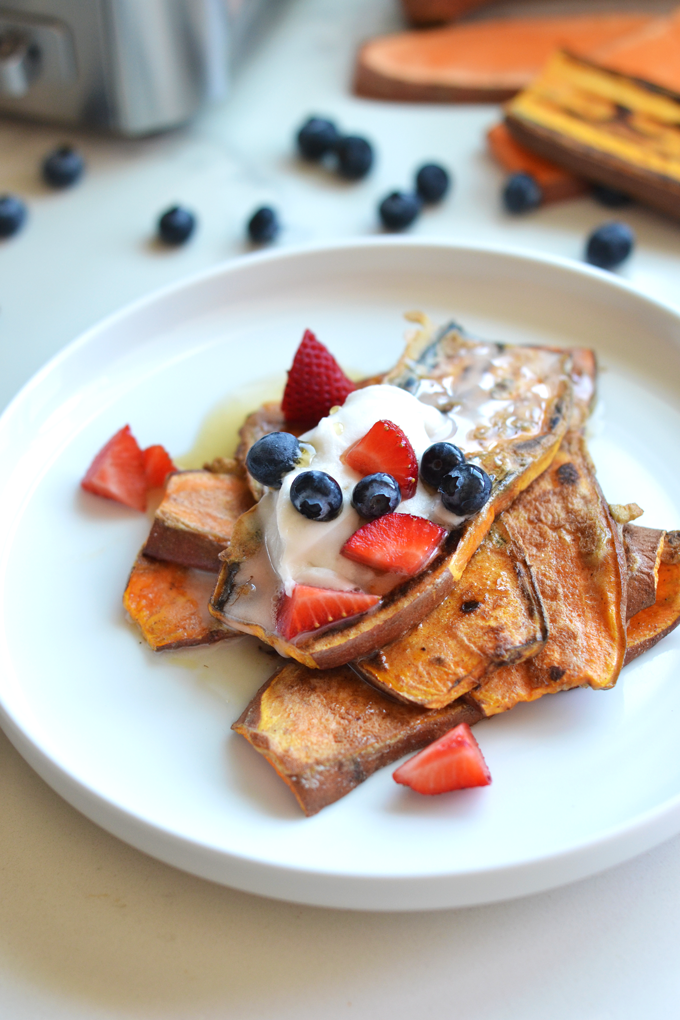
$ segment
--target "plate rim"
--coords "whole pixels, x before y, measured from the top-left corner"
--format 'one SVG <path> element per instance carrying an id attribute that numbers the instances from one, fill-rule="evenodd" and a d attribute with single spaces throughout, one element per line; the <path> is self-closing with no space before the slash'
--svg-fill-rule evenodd
<path id="1" fill-rule="evenodd" d="M 602 832 L 595 838 L 586 838 L 566 849 L 499 866 L 491 865 L 461 873 L 362 875 L 264 861 L 202 842 L 150 821 L 102 794 L 35 743 L 6 707 L 0 686 L 0 725 L 21 756 L 59 795 L 96 824 L 145 853 L 182 870 L 253 893 L 320 906 L 372 910 L 407 910 L 442 909 L 505 900 L 563 885 L 595 873 L 647 850 L 680 830 L 680 793 Z M 21 387 L 0 416 L 0 435 L 34 390 L 49 376 L 113 326 L 202 283 L 257 265 L 294 261 L 297 257 L 370 249 L 402 248 L 496 256 L 552 268 L 596 281 L 615 291 L 620 291 L 666 315 L 680 328 L 680 308 L 644 293 L 629 282 L 603 270 L 559 256 L 547 255 L 518 246 L 460 243 L 440 239 L 396 238 L 387 236 L 313 243 L 239 256 L 198 271 L 148 293 L 99 320 L 56 353 Z M 401 899 L 394 905 L 366 896 L 366 884 L 402 887 Z M 509 874 L 518 877 L 515 892 L 484 891 L 481 887 L 503 881 Z M 229 862 L 231 869 L 239 873 L 237 877 L 220 875 L 209 858 Z M 580 858 L 608 856 L 608 861 L 589 865 Z M 275 891 L 283 875 L 288 881 L 286 894 Z M 202 862 L 186 862 L 191 851 L 198 852 Z M 441 885 L 448 885 L 449 899 L 441 903 Z M 470 898 L 458 887 L 465 882 L 471 883 Z M 562 865 L 564 877 L 547 874 Z M 439 886 L 440 895 L 433 897 L 431 885 Z M 325 893 L 316 886 L 337 885 Z M 348 897 L 347 883 L 353 886 L 356 894 Z M 526 876 L 525 872 L 545 872 L 544 876 Z M 164 845 L 150 847 L 155 839 Z"/>

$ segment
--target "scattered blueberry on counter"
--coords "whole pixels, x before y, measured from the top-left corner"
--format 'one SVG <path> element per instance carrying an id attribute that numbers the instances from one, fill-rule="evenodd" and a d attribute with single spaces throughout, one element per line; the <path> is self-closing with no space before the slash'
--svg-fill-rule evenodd
<path id="1" fill-rule="evenodd" d="M 274 488 L 280 488 L 283 477 L 295 467 L 301 458 L 302 450 L 299 441 L 294 435 L 284 432 L 272 432 L 259 439 L 250 449 L 246 457 L 246 467 L 249 473 L 261 484 Z"/>
<path id="2" fill-rule="evenodd" d="M 254 243 L 259 244 L 270 242 L 276 237 L 280 229 L 280 223 L 276 212 L 272 207 L 265 206 L 258 209 L 250 218 L 247 225 L 247 231 L 251 241 Z"/>
<path id="3" fill-rule="evenodd" d="M 368 140 L 360 136 L 350 135 L 339 138 L 335 147 L 338 163 L 338 173 L 347 180 L 359 180 L 366 176 L 371 169 L 374 159 L 373 148 Z"/>
<path id="4" fill-rule="evenodd" d="M 600 268 L 610 270 L 616 268 L 624 262 L 632 252 L 635 242 L 635 236 L 632 230 L 627 224 L 616 221 L 611 221 L 602 225 L 592 232 L 588 239 L 586 249 L 586 261 L 591 264 Z"/>
<path id="5" fill-rule="evenodd" d="M 340 137 L 338 130 L 333 122 L 324 118 L 312 116 L 300 128 L 297 135 L 297 145 L 301 156 L 305 159 L 311 161 L 318 161 L 333 150 Z"/>
<path id="6" fill-rule="evenodd" d="M 373 520 L 395 511 L 401 500 L 401 492 L 398 482 L 391 474 L 379 472 L 364 477 L 354 488 L 352 496 L 352 506 L 363 517 L 368 520 Z"/>
<path id="7" fill-rule="evenodd" d="M 416 175 L 416 190 L 421 199 L 427 204 L 435 204 L 443 199 L 450 187 L 450 176 L 446 169 L 437 164 L 425 164 L 418 171 Z"/>
<path id="8" fill-rule="evenodd" d="M 388 195 L 379 205 L 379 215 L 382 223 L 385 228 L 392 231 L 404 230 L 412 224 L 421 212 L 422 203 L 420 197 L 414 193 L 395 191 Z"/>
<path id="9" fill-rule="evenodd" d="M 0 196 L 0 238 L 8 238 L 19 232 L 25 222 L 27 215 L 26 205 L 14 195 L 8 194 Z"/>
<path id="10" fill-rule="evenodd" d="M 65 188 L 73 185 L 82 177 L 85 167 L 85 162 L 81 152 L 68 145 L 61 145 L 46 156 L 42 164 L 42 175 L 46 183 L 55 188 Z"/>
<path id="11" fill-rule="evenodd" d="M 520 214 L 535 209 L 541 204 L 543 197 L 542 190 L 534 178 L 529 173 L 519 172 L 512 175 L 507 179 L 502 193 L 503 203 L 507 211 L 514 214 Z"/>
<path id="12" fill-rule="evenodd" d="M 290 496 L 292 504 L 299 513 L 309 519 L 321 522 L 334 520 L 339 514 L 342 508 L 343 500 L 342 492 L 337 482 L 325 472 L 313 470 L 308 470 L 297 475 L 290 488 Z"/>
<path id="13" fill-rule="evenodd" d="M 480 467 L 468 461 L 454 468 L 442 478 L 439 488 L 442 498 L 442 503 L 447 510 L 460 517 L 470 516 L 478 512 L 487 503 L 491 490 L 491 480 L 488 474 Z"/>
<path id="14" fill-rule="evenodd" d="M 179 206 L 174 206 L 161 215 L 158 222 L 158 235 L 163 242 L 170 245 L 180 245 L 186 242 L 192 234 L 196 226 L 196 217 L 188 210 Z"/>

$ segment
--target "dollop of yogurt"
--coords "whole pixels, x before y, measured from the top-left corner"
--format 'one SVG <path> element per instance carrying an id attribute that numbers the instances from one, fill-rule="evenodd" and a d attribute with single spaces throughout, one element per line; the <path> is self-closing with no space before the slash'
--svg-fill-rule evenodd
<path id="1" fill-rule="evenodd" d="M 343 463 L 341 456 L 380 420 L 389 420 L 401 428 L 411 443 L 419 464 L 425 450 L 433 443 L 450 440 L 455 426 L 448 416 L 397 386 L 379 384 L 356 390 L 349 395 L 342 407 L 335 409 L 314 428 L 299 438 L 306 452 L 303 463 L 284 477 L 281 488 L 268 490 L 258 504 L 268 557 L 288 596 L 296 583 L 339 590 L 359 589 L 382 595 L 402 579 L 395 576 L 379 576 L 368 567 L 355 563 L 341 555 L 342 546 L 364 522 L 351 505 L 352 491 L 362 476 Z M 343 508 L 334 521 L 320 522 L 307 519 L 296 510 L 290 499 L 290 488 L 297 474 L 310 469 L 326 472 L 338 482 L 343 494 Z M 463 520 L 445 510 L 440 497 L 419 480 L 415 496 L 398 504 L 397 512 L 427 518 L 449 529 L 460 525 Z"/>

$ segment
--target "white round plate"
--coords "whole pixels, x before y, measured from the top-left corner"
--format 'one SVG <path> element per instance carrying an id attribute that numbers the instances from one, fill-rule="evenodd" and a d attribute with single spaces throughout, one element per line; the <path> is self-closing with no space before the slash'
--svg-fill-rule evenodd
<path id="1" fill-rule="evenodd" d="M 437 321 L 452 317 L 482 336 L 510 341 L 593 346 L 602 365 L 600 406 L 593 422 L 591 447 L 605 494 L 611 502 L 638 501 L 650 526 L 680 527 L 680 317 L 609 275 L 575 264 L 518 253 L 387 239 L 248 257 L 170 288 L 105 321 L 57 357 L 21 392 L 0 421 L 0 475 L 4 484 L 0 541 L 0 722 L 22 755 L 55 790 L 91 819 L 144 852 L 198 875 L 263 895 L 324 906 L 385 910 L 444 908 L 515 897 L 578 879 L 633 856 L 680 830 L 680 683 L 680 629 L 628 668 L 612 692 L 580 690 L 521 706 L 475 728 L 493 776 L 492 787 L 426 799 L 395 785 L 387 768 L 340 801 L 308 820 L 268 764 L 229 728 L 276 663 L 250 638 L 211 648 L 154 655 L 125 618 L 120 600 L 131 563 L 148 530 L 147 517 L 80 491 L 79 481 L 97 449 L 127 422 L 143 446 L 160 441 L 176 456 L 226 453 L 236 418 L 280 387 L 304 328 L 310 327 L 350 371 L 367 375 L 393 364 L 402 349 L 405 310 L 424 309 Z"/>

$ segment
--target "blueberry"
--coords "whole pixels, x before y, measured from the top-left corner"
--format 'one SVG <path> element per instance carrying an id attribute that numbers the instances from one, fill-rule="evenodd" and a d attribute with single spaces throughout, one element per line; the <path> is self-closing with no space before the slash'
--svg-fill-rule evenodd
<path id="1" fill-rule="evenodd" d="M 421 167 L 416 175 L 416 191 L 425 203 L 438 203 L 448 191 L 450 184 L 450 178 L 448 172 L 438 164 L 426 164 Z"/>
<path id="2" fill-rule="evenodd" d="M 342 492 L 337 482 L 325 472 L 311 470 L 303 472 L 296 476 L 290 488 L 290 496 L 292 504 L 298 512 L 309 519 L 321 522 L 334 520 L 339 514 L 342 508 L 343 500 Z"/>
<path id="3" fill-rule="evenodd" d="M 418 216 L 421 210 L 421 201 L 417 194 L 395 191 L 387 196 L 379 205 L 379 216 L 385 228 L 394 231 L 403 230 L 410 226 Z"/>
<path id="4" fill-rule="evenodd" d="M 611 208 L 620 208 L 631 204 L 633 200 L 629 195 L 617 189 L 609 187 L 605 185 L 594 185 L 592 189 L 593 197 L 602 205 Z"/>
<path id="5" fill-rule="evenodd" d="M 420 471 L 420 476 L 426 484 L 438 489 L 444 476 L 454 468 L 465 462 L 465 457 L 461 450 L 453 444 L 445 442 L 441 442 L 432 445 L 425 452 L 421 460 Z"/>
<path id="6" fill-rule="evenodd" d="M 454 468 L 443 477 L 439 489 L 442 495 L 442 503 L 446 509 L 460 517 L 468 517 L 478 512 L 487 503 L 491 490 L 491 479 L 482 468 L 474 464 L 467 462 Z"/>
<path id="7" fill-rule="evenodd" d="M 595 266 L 605 269 L 614 269 L 626 260 L 633 250 L 635 239 L 634 233 L 628 225 L 624 223 L 614 221 L 600 225 L 588 238 L 586 250 L 586 261 Z"/>
<path id="8" fill-rule="evenodd" d="M 527 212 L 539 206 L 543 198 L 542 190 L 534 178 L 528 173 L 521 172 L 511 175 L 506 181 L 502 195 L 504 204 L 507 211 L 516 214 Z"/>
<path id="9" fill-rule="evenodd" d="M 84 159 L 80 152 L 68 145 L 64 145 L 55 149 L 45 157 L 42 166 L 42 174 L 45 182 L 56 188 L 63 188 L 75 184 L 83 174 L 85 167 Z"/>
<path id="10" fill-rule="evenodd" d="M 0 238 L 7 238 L 15 234 L 20 230 L 24 223 L 26 218 L 27 212 L 25 204 L 19 199 L 13 195 L 5 194 L 0 197 Z"/>
<path id="11" fill-rule="evenodd" d="M 338 160 L 338 171 L 341 176 L 350 180 L 357 180 L 366 176 L 372 167 L 374 157 L 372 146 L 365 138 L 357 136 L 346 136 L 339 139 L 335 147 Z"/>
<path id="12" fill-rule="evenodd" d="M 196 224 L 196 217 L 188 210 L 179 206 L 174 206 L 161 215 L 158 222 L 158 234 L 161 240 L 170 245 L 180 245 L 187 241 L 194 231 Z"/>
<path id="13" fill-rule="evenodd" d="M 372 520 L 394 511 L 401 501 L 401 490 L 396 480 L 392 475 L 385 473 L 374 473 L 363 478 L 354 488 L 352 498 L 352 504 L 355 510 L 364 518 Z"/>
<path id="14" fill-rule="evenodd" d="M 334 123 L 328 119 L 317 117 L 310 117 L 302 126 L 297 135 L 297 146 L 302 157 L 311 161 L 317 161 L 333 150 L 339 138 L 339 134 Z"/>
<path id="15" fill-rule="evenodd" d="M 276 236 L 280 229 L 280 224 L 275 210 L 267 205 L 258 209 L 252 216 L 247 225 L 247 231 L 252 242 L 257 243 L 264 243 L 272 241 Z"/>
<path id="16" fill-rule="evenodd" d="M 250 474 L 260 483 L 274 488 L 280 488 L 283 477 L 297 465 L 301 455 L 301 448 L 297 438 L 291 434 L 283 432 L 272 432 L 259 439 L 250 449 L 246 457 L 246 467 Z"/>

